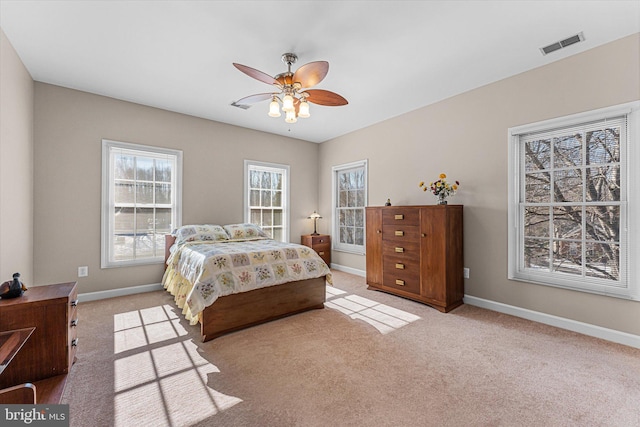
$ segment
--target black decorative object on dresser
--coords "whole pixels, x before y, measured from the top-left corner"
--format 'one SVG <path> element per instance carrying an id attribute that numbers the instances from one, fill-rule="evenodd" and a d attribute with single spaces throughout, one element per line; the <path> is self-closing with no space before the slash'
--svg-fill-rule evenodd
<path id="1" fill-rule="evenodd" d="M 431 205 L 429 206 L 410 206 L 366 207 L 366 280 L 369 288 L 388 292 L 430 305 L 442 312 L 447 312 L 462 304 L 464 293 L 463 270 L 463 205 Z"/>

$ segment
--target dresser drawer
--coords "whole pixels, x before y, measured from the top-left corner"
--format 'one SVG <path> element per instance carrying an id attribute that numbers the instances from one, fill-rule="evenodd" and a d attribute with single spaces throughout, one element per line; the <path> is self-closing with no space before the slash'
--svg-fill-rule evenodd
<path id="1" fill-rule="evenodd" d="M 397 224 L 395 225 L 384 225 L 382 234 L 383 236 L 383 241 L 404 242 L 410 242 L 418 243 L 419 241 L 420 231 L 418 226 L 414 226 L 402 224 Z M 393 243 L 394 245 L 397 243 Z"/>
<path id="2" fill-rule="evenodd" d="M 400 270 L 394 269 L 385 269 L 383 276 L 383 286 L 419 295 L 420 293 L 420 278 L 419 272 L 415 271 Z"/>
<path id="3" fill-rule="evenodd" d="M 320 235 L 318 236 L 311 236 L 311 244 L 314 249 L 319 245 L 326 244 L 330 244 L 329 236 L 325 235 Z"/>
<path id="4" fill-rule="evenodd" d="M 383 250 L 382 252 L 384 257 L 393 257 L 418 261 L 420 256 L 420 243 L 416 241 L 411 241 L 410 239 L 402 240 L 391 242 L 383 246 Z"/>
<path id="5" fill-rule="evenodd" d="M 392 208 L 383 210 L 382 215 L 382 223 L 385 225 L 395 225 L 399 224 L 410 225 L 419 225 L 419 210 L 415 209 L 405 208 Z"/>

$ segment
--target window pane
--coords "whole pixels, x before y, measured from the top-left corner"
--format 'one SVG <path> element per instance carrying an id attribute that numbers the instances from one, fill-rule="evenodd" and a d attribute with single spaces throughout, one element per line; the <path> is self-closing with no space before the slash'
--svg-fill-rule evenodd
<path id="1" fill-rule="evenodd" d="M 116 182 L 114 189 L 114 201 L 116 204 L 127 203 L 134 203 L 135 201 L 134 184 L 129 182 Z"/>
<path id="2" fill-rule="evenodd" d="M 356 195 L 356 202 L 355 206 L 362 207 L 366 206 L 365 205 L 365 190 L 363 189 L 359 189 L 361 190 L 357 190 Z"/>
<path id="3" fill-rule="evenodd" d="M 270 210 L 263 210 L 262 219 L 262 225 L 266 227 L 269 227 L 273 225 L 272 216 L 272 211 Z"/>
<path id="4" fill-rule="evenodd" d="M 597 164 L 615 163 L 620 162 L 620 128 L 607 128 L 605 129 L 599 130 L 586 133 L 587 146 L 586 159 L 586 165 Z"/>
<path id="5" fill-rule="evenodd" d="M 263 172 L 261 173 L 262 177 L 261 188 L 266 189 L 271 189 L 271 173 L 269 172 Z"/>
<path id="6" fill-rule="evenodd" d="M 605 202 L 616 201 L 620 201 L 620 165 L 613 165 L 611 166 L 592 167 L 586 169 L 587 178 L 587 186 L 586 201 L 601 201 Z"/>
<path id="7" fill-rule="evenodd" d="M 260 206 L 260 190 L 250 190 L 250 206 Z"/>
<path id="8" fill-rule="evenodd" d="M 116 207 L 114 214 L 114 235 L 130 235 L 134 233 L 134 208 L 120 208 Z"/>
<path id="9" fill-rule="evenodd" d="M 283 210 L 279 209 L 280 210 L 274 210 L 273 213 L 273 225 L 276 226 L 280 226 L 280 227 L 284 225 L 283 220 Z"/>
<path id="10" fill-rule="evenodd" d="M 149 181 L 153 181 L 154 175 L 154 163 L 153 159 L 142 157 L 136 157 L 136 179 L 139 180 Z"/>
<path id="11" fill-rule="evenodd" d="M 171 204 L 171 184 L 155 184 L 155 204 Z"/>
<path id="12" fill-rule="evenodd" d="M 554 255 L 553 270 L 559 272 L 577 275 L 582 275 L 582 244 L 579 242 L 571 242 L 554 240 Z"/>
<path id="13" fill-rule="evenodd" d="M 355 210 L 355 226 L 360 227 L 364 227 L 364 221 L 365 213 L 364 209 L 359 209 Z"/>
<path id="14" fill-rule="evenodd" d="M 154 188 L 153 184 L 147 183 L 137 183 L 136 186 L 136 204 L 154 204 Z"/>
<path id="15" fill-rule="evenodd" d="M 356 198 L 356 191 L 354 190 L 350 190 L 352 191 L 348 191 L 347 206 L 351 207 L 356 206 L 357 201 Z"/>
<path id="16" fill-rule="evenodd" d="M 280 191 L 273 191 L 273 195 L 272 204 L 274 206 L 281 207 L 282 205 L 282 192 Z"/>
<path id="17" fill-rule="evenodd" d="M 557 207 L 553 209 L 553 217 L 554 237 L 565 239 L 582 239 L 582 211 L 581 207 L 571 206 L 565 206 L 561 207 Z"/>
<path id="18" fill-rule="evenodd" d="M 524 230 L 525 236 L 532 237 L 549 237 L 550 213 L 550 207 L 534 207 L 530 206 L 525 209 Z"/>
<path id="19" fill-rule="evenodd" d="M 349 244 L 353 244 L 353 232 L 352 228 L 348 227 L 341 227 L 340 230 L 340 242 L 343 243 Z"/>
<path id="20" fill-rule="evenodd" d="M 348 173 L 340 173 L 338 174 L 339 180 L 339 189 L 342 190 L 346 190 L 350 188 L 349 176 Z"/>
<path id="21" fill-rule="evenodd" d="M 349 226 L 353 226 L 355 223 L 355 213 L 354 209 L 349 209 L 345 210 L 345 225 Z"/>
<path id="22" fill-rule="evenodd" d="M 525 181 L 525 201 L 529 203 L 549 203 L 551 200 L 549 173 L 534 173 L 532 174 L 526 174 Z"/>
<path id="23" fill-rule="evenodd" d="M 271 180 L 272 188 L 274 189 L 281 190 L 282 188 L 282 175 L 278 173 L 272 173 L 271 176 Z"/>
<path id="24" fill-rule="evenodd" d="M 127 236 L 119 235 L 115 235 L 113 243 L 113 254 L 114 260 L 121 261 L 126 260 L 133 259 L 134 253 L 134 239 L 132 235 Z"/>
<path id="25" fill-rule="evenodd" d="M 585 206 L 585 220 L 589 225 L 586 229 L 587 233 L 586 238 L 590 240 L 613 242 L 619 242 L 620 238 L 620 206 Z"/>
<path id="26" fill-rule="evenodd" d="M 554 172 L 553 176 L 555 187 L 553 196 L 556 202 L 580 202 L 583 200 L 582 193 L 582 173 L 580 169 L 568 169 L 564 170 L 559 170 Z"/>
<path id="27" fill-rule="evenodd" d="M 554 138 L 554 167 L 557 168 L 581 166 L 582 164 L 582 136 L 579 134 L 573 134 Z"/>
<path id="28" fill-rule="evenodd" d="M 156 225 L 155 232 L 163 234 L 170 233 L 172 230 L 172 226 L 171 222 L 172 216 L 172 212 L 171 208 L 156 208 Z M 164 243 L 162 243 L 163 248 Z"/>
<path id="29" fill-rule="evenodd" d="M 156 175 L 155 180 L 158 182 L 162 182 L 171 183 L 171 174 L 172 162 L 168 160 L 158 159 L 156 161 Z"/>
<path id="30" fill-rule="evenodd" d="M 255 189 L 256 188 L 260 188 L 261 179 L 260 172 L 255 170 L 251 170 L 249 171 L 250 179 L 250 187 Z"/>
<path id="31" fill-rule="evenodd" d="M 141 235 L 146 234 L 155 230 L 155 213 L 153 208 L 136 208 L 136 234 Z"/>
<path id="32" fill-rule="evenodd" d="M 260 225 L 262 224 L 262 220 L 261 211 L 260 209 L 251 209 L 250 214 L 250 222 L 253 224 Z"/>
<path id="33" fill-rule="evenodd" d="M 341 209 L 337 212 L 339 212 L 339 225 L 341 226 L 345 226 L 346 224 L 346 214 L 344 209 Z"/>
<path id="34" fill-rule="evenodd" d="M 524 144 L 525 154 L 525 168 L 526 172 L 546 169 L 550 169 L 550 150 L 551 140 L 538 140 L 536 141 L 531 141 Z"/>
<path id="35" fill-rule="evenodd" d="M 155 254 L 155 234 L 144 234 L 142 235 L 138 235 L 134 237 L 135 245 L 136 257 L 153 257 Z"/>
<path id="36" fill-rule="evenodd" d="M 549 270 L 550 261 L 549 254 L 549 240 L 533 239 L 528 239 L 524 238 L 524 259 L 525 267 L 529 269 Z"/>
<path id="37" fill-rule="evenodd" d="M 348 191 L 340 191 L 339 194 L 339 207 L 344 207 L 348 206 Z"/>
<path id="38" fill-rule="evenodd" d="M 271 231 L 273 232 L 272 237 L 273 239 L 278 241 L 282 241 L 284 237 L 282 228 L 275 228 Z"/>
<path id="39" fill-rule="evenodd" d="M 364 245 L 364 229 L 360 227 L 356 227 L 354 230 L 354 244 L 359 245 Z"/>
<path id="40" fill-rule="evenodd" d="M 613 280 L 619 280 L 619 272 L 620 250 L 619 245 L 613 245 L 593 243 L 586 243 L 586 274 L 587 276 Z"/>
<path id="41" fill-rule="evenodd" d="M 119 154 L 114 155 L 114 179 L 127 179 L 131 180 L 135 178 L 135 162 L 133 156 L 127 156 Z"/>
<path id="42" fill-rule="evenodd" d="M 260 205 L 264 207 L 271 207 L 271 199 L 272 195 L 270 190 L 262 190 L 261 193 L 261 201 Z"/>

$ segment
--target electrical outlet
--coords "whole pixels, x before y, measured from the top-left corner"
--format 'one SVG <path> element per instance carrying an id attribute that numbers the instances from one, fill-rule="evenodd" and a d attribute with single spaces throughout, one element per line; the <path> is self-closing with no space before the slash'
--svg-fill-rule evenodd
<path id="1" fill-rule="evenodd" d="M 78 267 L 78 277 L 87 277 L 88 275 L 88 266 L 80 266 L 82 267 Z"/>
<path id="2" fill-rule="evenodd" d="M 465 279 L 469 279 L 470 273 L 470 269 L 468 268 L 463 268 L 463 275 Z"/>

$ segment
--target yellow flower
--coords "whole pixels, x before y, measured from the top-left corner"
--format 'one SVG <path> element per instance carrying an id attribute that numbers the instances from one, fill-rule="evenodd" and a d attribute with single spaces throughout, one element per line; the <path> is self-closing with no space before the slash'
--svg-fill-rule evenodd
<path id="1" fill-rule="evenodd" d="M 436 187 L 441 187 L 442 184 L 439 182 L 437 182 L 436 185 Z"/>
<path id="2" fill-rule="evenodd" d="M 423 187 L 423 191 L 427 192 L 425 191 L 427 191 L 427 187 Z"/>
<path id="3" fill-rule="evenodd" d="M 458 186 L 454 184 L 453 186 L 452 184 L 452 187 L 454 191 L 458 189 Z"/>
<path id="4" fill-rule="evenodd" d="M 446 174 L 442 173 L 439 175 L 440 180 L 441 179 L 446 179 Z"/>
<path id="5" fill-rule="evenodd" d="M 423 187 L 424 186 L 424 182 L 421 181 L 419 184 L 419 187 Z"/>

